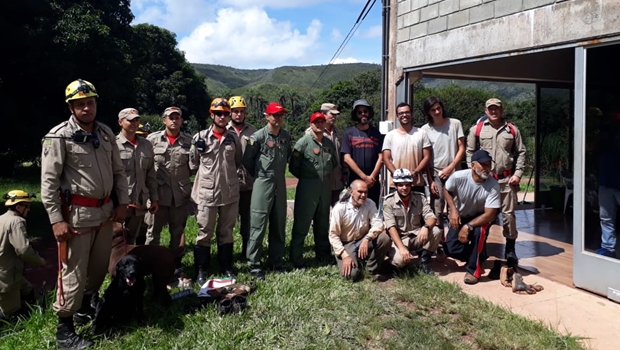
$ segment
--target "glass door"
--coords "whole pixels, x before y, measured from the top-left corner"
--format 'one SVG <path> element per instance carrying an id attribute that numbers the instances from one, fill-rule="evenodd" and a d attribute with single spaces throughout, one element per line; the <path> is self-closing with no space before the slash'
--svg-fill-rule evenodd
<path id="1" fill-rule="evenodd" d="M 612 60 L 620 55 L 620 42 L 610 44 L 576 48 L 575 65 L 575 118 L 574 187 L 574 258 L 573 279 L 576 286 L 605 296 L 620 303 L 620 254 L 617 237 L 620 226 L 620 69 Z"/>

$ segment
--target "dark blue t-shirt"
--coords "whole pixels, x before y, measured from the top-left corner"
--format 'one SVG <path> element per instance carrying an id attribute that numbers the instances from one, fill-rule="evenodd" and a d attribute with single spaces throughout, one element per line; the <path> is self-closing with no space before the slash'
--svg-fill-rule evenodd
<path id="1" fill-rule="evenodd" d="M 382 151 L 384 136 L 375 128 L 371 126 L 368 130 L 361 130 L 354 126 L 346 129 L 343 136 L 340 152 L 343 154 L 349 154 L 358 167 L 366 174 L 371 174 L 374 169 L 378 159 Z M 351 182 L 359 177 L 353 171 L 349 171 L 349 178 Z"/>

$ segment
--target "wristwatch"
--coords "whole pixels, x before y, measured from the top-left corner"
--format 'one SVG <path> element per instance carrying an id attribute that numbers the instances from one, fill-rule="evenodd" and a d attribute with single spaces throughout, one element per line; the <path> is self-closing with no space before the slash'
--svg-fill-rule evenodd
<path id="1" fill-rule="evenodd" d="M 466 225 L 469 231 L 473 231 L 474 229 L 474 228 L 471 224 L 467 223 Z"/>
<path id="2" fill-rule="evenodd" d="M 429 229 L 430 229 L 430 226 L 428 224 L 424 224 L 423 227 Z"/>
<path id="3" fill-rule="evenodd" d="M 368 236 L 363 237 L 367 240 L 370 241 L 372 240 L 372 237 L 371 237 L 367 235 Z"/>

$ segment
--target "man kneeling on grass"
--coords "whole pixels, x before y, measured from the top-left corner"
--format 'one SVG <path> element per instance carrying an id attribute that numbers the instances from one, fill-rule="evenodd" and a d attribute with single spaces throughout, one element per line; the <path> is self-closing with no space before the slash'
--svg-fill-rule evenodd
<path id="1" fill-rule="evenodd" d="M 368 193 L 368 187 L 364 181 L 358 179 L 352 182 L 349 199 L 337 203 L 332 210 L 330 223 L 329 238 L 339 268 L 342 276 L 355 282 L 360 280 L 362 276 L 359 260 L 367 260 L 367 269 L 375 280 L 383 281 L 387 279 L 382 273 L 381 268 L 390 245 L 390 240 L 388 236 L 382 233 L 384 228 L 382 220 L 378 217 L 376 205 L 371 199 L 367 199 Z"/>
<path id="2" fill-rule="evenodd" d="M 390 263 L 398 268 L 404 267 L 413 259 L 412 252 L 416 252 L 419 257 L 419 268 L 421 272 L 430 275 L 434 274 L 429 265 L 431 255 L 436 251 L 443 236 L 442 232 L 436 225 L 437 220 L 423 193 L 412 191 L 413 177 L 408 169 L 401 168 L 395 170 L 392 176 L 396 191 L 385 197 L 384 208 L 383 206 L 385 226 L 392 240 L 389 256 Z"/>
<path id="3" fill-rule="evenodd" d="M 466 262 L 465 268 L 467 272 L 464 278 L 465 284 L 476 284 L 481 276 L 483 270 L 481 265 L 488 257 L 486 250 L 486 242 L 490 226 L 496 218 L 501 206 L 499 184 L 490 174 L 492 166 L 492 159 L 489 153 L 483 150 L 478 150 L 471 156 L 471 169 L 457 171 L 448 179 L 444 187 L 444 194 L 449 210 L 450 226 L 444 246 L 444 250 L 447 256 Z"/>

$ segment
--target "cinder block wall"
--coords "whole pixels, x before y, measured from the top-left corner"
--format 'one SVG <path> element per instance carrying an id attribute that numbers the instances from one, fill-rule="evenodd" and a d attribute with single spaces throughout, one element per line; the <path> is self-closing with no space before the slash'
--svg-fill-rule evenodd
<path id="1" fill-rule="evenodd" d="M 396 68 L 408 68 L 443 62 L 501 53 L 517 51 L 620 34 L 620 0 L 396 0 L 397 23 L 396 30 L 392 29 L 390 35 L 396 35 Z"/>

